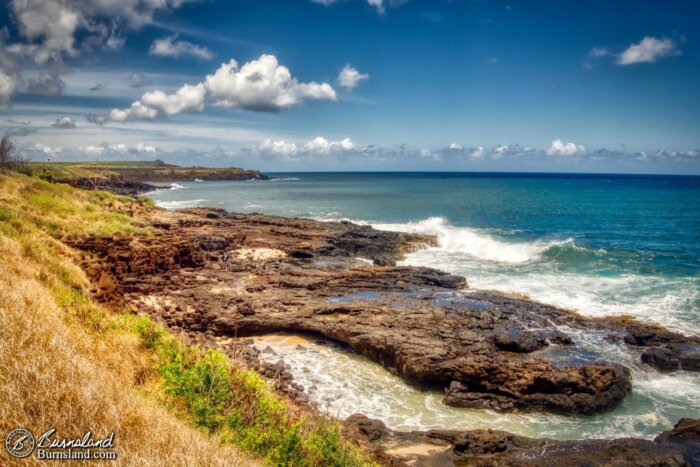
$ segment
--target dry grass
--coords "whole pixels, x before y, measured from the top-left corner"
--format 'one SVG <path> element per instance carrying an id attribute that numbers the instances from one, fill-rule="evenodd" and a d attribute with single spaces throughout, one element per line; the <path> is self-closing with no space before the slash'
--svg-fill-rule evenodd
<path id="1" fill-rule="evenodd" d="M 48 234 L 69 234 L 73 231 L 110 233 L 134 229 L 130 219 L 98 212 L 100 204 L 129 202 L 101 194 L 74 194 L 59 186 L 50 186 L 27 178 L 0 176 L 0 432 L 2 436 L 14 428 L 25 427 L 37 434 L 54 427 L 62 437 L 81 436 L 89 429 L 97 436 L 105 436 L 114 430 L 118 461 L 109 465 L 253 465 L 257 463 L 231 445 L 222 445 L 216 437 L 199 431 L 164 408 L 145 386 L 155 364 L 155 355 L 141 347 L 137 336 L 121 327 L 118 320 L 88 298 L 88 280 L 71 259 L 73 255 L 69 248 Z M 0 451 L 0 465 L 10 465 L 13 461 L 3 447 Z M 38 462 L 32 459 L 16 463 L 24 465 Z M 56 465 L 71 465 L 66 461 L 56 461 Z"/>

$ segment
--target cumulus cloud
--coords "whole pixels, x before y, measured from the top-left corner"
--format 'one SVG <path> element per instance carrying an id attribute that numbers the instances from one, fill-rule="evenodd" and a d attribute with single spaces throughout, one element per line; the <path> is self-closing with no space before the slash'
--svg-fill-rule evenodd
<path id="1" fill-rule="evenodd" d="M 466 147 L 461 144 L 454 142 L 447 146 L 433 151 L 427 150 L 434 156 L 439 155 L 442 160 L 456 161 L 463 160 L 482 160 L 487 159 L 499 160 L 508 157 L 528 156 L 537 153 L 537 150 L 531 146 L 524 146 L 517 144 L 505 144 L 499 145 L 489 148 L 485 148 L 482 146 Z M 539 154 L 543 154 L 542 150 Z"/>
<path id="2" fill-rule="evenodd" d="M 369 74 L 364 73 L 360 73 L 357 69 L 348 64 L 346 64 L 340 73 L 337 79 L 339 85 L 347 90 L 351 90 L 358 86 L 359 82 L 369 79 Z"/>
<path id="3" fill-rule="evenodd" d="M 16 27 L 17 36 L 12 43 L 5 44 L 0 36 L 0 103 L 8 102 L 19 89 L 22 82 L 21 71 L 16 62 L 29 58 L 39 65 L 52 62 L 58 71 L 65 58 L 76 58 L 82 51 L 98 49 L 115 50 L 124 46 L 124 31 L 138 29 L 152 22 L 154 13 L 159 10 L 172 10 L 191 0 L 8 0 L 9 17 Z M 36 80 L 29 82 L 29 91 L 52 96 L 60 95 L 65 85 L 56 72 L 45 73 Z"/>
<path id="4" fill-rule="evenodd" d="M 126 160 L 130 159 L 134 160 L 155 159 L 164 155 L 165 151 L 153 145 L 141 142 L 135 145 L 129 145 L 122 143 L 109 143 L 105 142 L 100 144 L 93 144 L 75 147 L 55 146 L 40 144 L 28 144 L 21 147 L 22 153 L 27 155 L 31 160 L 43 160 L 47 158 L 56 161 L 93 160 L 96 158 L 103 160 Z"/>
<path id="5" fill-rule="evenodd" d="M 562 140 L 559 139 L 552 141 L 550 147 L 545 150 L 546 154 L 550 156 L 571 156 L 579 154 L 587 153 L 587 148 L 582 145 L 578 145 L 572 142 L 564 143 Z"/>
<path id="6" fill-rule="evenodd" d="M 203 83 L 193 85 L 184 85 L 174 93 L 168 94 L 160 90 L 144 93 L 140 100 L 145 106 L 155 109 L 159 114 L 166 115 L 172 115 L 184 112 L 193 111 L 202 111 L 204 108 L 205 89 Z"/>
<path id="7" fill-rule="evenodd" d="M 281 156 L 285 158 L 291 158 L 297 156 L 302 157 L 306 156 L 339 154 L 340 153 L 352 151 L 356 149 L 354 143 L 348 138 L 337 141 L 330 141 L 323 137 L 319 136 L 301 145 L 283 140 L 274 140 L 267 138 L 259 145 L 260 152 L 264 154 L 266 153 Z"/>
<path id="8" fill-rule="evenodd" d="M 352 150 L 354 149 L 354 145 L 350 139 L 346 138 L 340 141 L 331 141 L 319 136 L 306 143 L 304 147 L 307 151 L 320 154 L 329 154 L 333 152 L 340 152 Z"/>
<path id="9" fill-rule="evenodd" d="M 109 121 L 109 117 L 107 115 L 103 115 L 89 114 L 86 118 L 87 121 L 91 123 L 96 124 L 101 126 L 105 124 Z"/>
<path id="10" fill-rule="evenodd" d="M 168 94 L 161 90 L 157 90 L 144 93 L 139 100 L 132 103 L 129 107 L 121 109 L 116 108 L 112 109 L 105 115 L 89 115 L 87 120 L 100 126 L 110 121 L 121 123 L 133 120 L 150 120 L 160 116 L 167 116 L 192 111 L 200 111 L 204 110 L 205 91 L 203 83 L 194 85 L 184 85 L 174 93 Z"/>
<path id="11" fill-rule="evenodd" d="M 0 69 L 0 103 L 4 103 L 8 102 L 15 93 L 19 90 L 22 81 L 19 74 L 7 71 L 7 72 Z"/>
<path id="12" fill-rule="evenodd" d="M 36 80 L 32 79 L 29 80 L 28 89 L 29 92 L 55 97 L 60 95 L 65 87 L 65 82 L 56 73 L 50 72 L 42 72 Z"/>
<path id="13" fill-rule="evenodd" d="M 69 116 L 61 116 L 56 119 L 56 121 L 50 126 L 54 127 L 61 128 L 76 128 L 76 125 L 74 119 Z"/>
<path id="14" fill-rule="evenodd" d="M 263 55 L 256 60 L 250 61 L 239 68 L 238 64 L 234 59 L 222 64 L 220 68 L 213 74 L 207 75 L 204 84 L 212 99 L 214 105 L 231 108 L 239 108 L 258 111 L 276 111 L 296 105 L 306 99 L 316 99 L 337 100 L 336 91 L 327 83 L 318 83 L 314 82 L 302 83 L 292 76 L 288 68 L 279 64 L 277 58 L 273 55 Z"/>
<path id="15" fill-rule="evenodd" d="M 263 152 L 268 152 L 285 156 L 289 156 L 297 154 L 298 148 L 296 144 L 292 142 L 288 142 L 284 140 L 279 140 L 275 141 L 271 139 L 267 138 L 260 145 L 259 149 Z"/>
<path id="16" fill-rule="evenodd" d="M 632 44 L 617 57 L 617 63 L 620 65 L 628 65 L 640 63 L 653 63 L 662 58 L 680 54 L 677 44 L 671 39 L 666 38 L 658 39 L 654 37 L 648 36 L 642 39 L 639 43 Z"/>
<path id="17" fill-rule="evenodd" d="M 484 157 L 484 148 L 481 146 L 477 146 L 479 147 L 474 148 L 469 152 L 469 156 L 476 159 L 480 159 Z"/>
<path id="18" fill-rule="evenodd" d="M 147 77 L 143 74 L 134 72 L 136 73 L 131 73 L 129 77 L 130 85 L 132 87 L 136 88 L 141 87 L 145 84 L 146 78 Z"/>
<path id="19" fill-rule="evenodd" d="M 129 107 L 121 109 L 116 108 L 101 116 L 88 116 L 88 121 L 101 125 L 108 121 L 123 122 L 138 119 L 150 119 L 187 112 L 204 110 L 207 92 L 213 105 L 230 108 L 238 108 L 257 111 L 278 111 L 300 103 L 306 99 L 316 99 L 337 100 L 335 90 L 327 83 L 302 83 L 292 76 L 288 68 L 278 64 L 276 57 L 269 55 L 263 55 L 258 59 L 247 63 L 239 68 L 235 59 L 225 63 L 213 74 L 207 75 L 203 82 L 193 85 L 184 85 L 172 95 L 160 90 L 144 93 L 139 100 L 132 103 Z"/>
<path id="20" fill-rule="evenodd" d="M 149 52 L 150 55 L 169 57 L 174 57 L 176 58 L 190 56 L 206 60 L 211 60 L 214 55 L 208 48 L 191 43 L 187 41 L 177 41 L 177 35 L 173 35 L 163 39 L 159 39 L 154 41 L 151 46 Z"/>

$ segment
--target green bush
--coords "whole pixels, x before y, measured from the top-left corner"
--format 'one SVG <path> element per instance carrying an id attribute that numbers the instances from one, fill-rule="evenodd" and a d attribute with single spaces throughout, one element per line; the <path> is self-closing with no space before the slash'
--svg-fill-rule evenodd
<path id="1" fill-rule="evenodd" d="M 278 466 L 345 466 L 372 465 L 357 447 L 342 438 L 341 424 L 318 417 L 308 420 L 292 415 L 287 401 L 274 394 L 265 380 L 255 372 L 234 368 L 226 355 L 218 351 L 185 344 L 146 317 L 133 318 L 132 328 L 136 332 L 145 348 L 154 349 L 159 360 L 158 371 L 163 380 L 165 394 L 173 397 L 198 426 L 212 432 L 220 433 L 224 441 L 233 443 L 263 458 L 268 464 Z"/>
<path id="2" fill-rule="evenodd" d="M 37 173 L 36 176 L 41 179 L 48 182 L 52 183 L 55 181 L 53 173 L 46 169 L 43 169 Z"/>

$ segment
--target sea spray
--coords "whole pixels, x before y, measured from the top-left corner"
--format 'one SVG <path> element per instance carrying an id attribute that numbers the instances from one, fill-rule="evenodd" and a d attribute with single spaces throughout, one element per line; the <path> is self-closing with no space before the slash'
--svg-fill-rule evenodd
<path id="1" fill-rule="evenodd" d="M 573 244 L 573 239 L 567 239 L 562 241 L 556 240 L 548 242 L 541 241 L 529 242 L 508 241 L 497 238 L 481 230 L 465 227 L 454 227 L 443 217 L 432 217 L 427 219 L 415 222 L 387 224 L 377 223 L 371 224 L 375 228 L 381 230 L 433 235 L 437 237 L 439 249 L 445 252 L 468 255 L 481 260 L 513 264 L 524 263 L 540 259 L 543 253 L 551 247 L 567 244 Z"/>

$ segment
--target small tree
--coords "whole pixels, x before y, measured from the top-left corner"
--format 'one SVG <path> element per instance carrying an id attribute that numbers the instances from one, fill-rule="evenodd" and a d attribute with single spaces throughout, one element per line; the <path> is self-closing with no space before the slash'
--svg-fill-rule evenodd
<path id="1" fill-rule="evenodd" d="M 0 141 L 0 170 L 5 171 L 7 170 L 20 171 L 24 170 L 26 165 L 27 160 L 17 153 L 16 146 L 9 135 L 4 135 Z"/>

